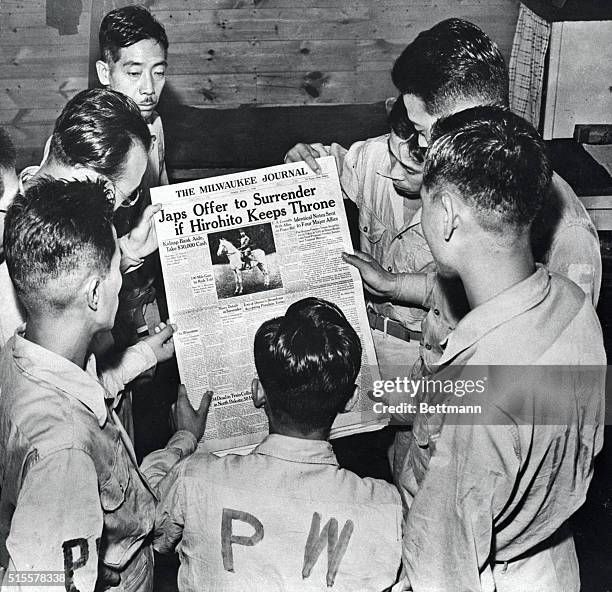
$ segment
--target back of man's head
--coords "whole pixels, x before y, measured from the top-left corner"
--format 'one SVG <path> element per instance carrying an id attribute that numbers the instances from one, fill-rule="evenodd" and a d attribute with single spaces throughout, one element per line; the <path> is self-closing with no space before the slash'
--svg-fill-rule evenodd
<path id="1" fill-rule="evenodd" d="M 5 188 L 3 178 L 7 172 L 14 173 L 16 164 L 16 152 L 15 147 L 9 135 L 4 128 L 0 127 L 0 199 L 3 196 Z"/>
<path id="2" fill-rule="evenodd" d="M 355 331 L 340 310 L 333 304 L 317 298 L 306 298 L 291 305 L 284 316 L 267 321 L 257 331 L 254 344 L 255 364 L 260 382 L 265 391 L 268 411 L 275 419 L 277 423 L 306 434 L 330 428 L 337 414 L 342 411 L 354 392 L 356 379 L 361 365 L 361 343 Z"/>
<path id="3" fill-rule="evenodd" d="M 7 211 L 4 239 L 4 246 L 8 270 L 19 298 L 29 315 L 36 313 L 56 313 L 66 310 L 76 295 L 76 288 L 90 275 L 97 273 L 103 278 L 108 273 L 115 250 L 115 237 L 112 223 L 113 205 L 113 195 L 102 181 L 69 181 L 44 178 L 27 188 L 25 195 L 18 195 Z"/>
<path id="4" fill-rule="evenodd" d="M 148 153 L 151 143 L 151 134 L 135 103 L 129 98 L 118 92 L 101 88 L 81 91 L 69 101 L 56 121 L 51 141 L 50 158 L 68 166 L 82 166 L 90 169 L 114 182 L 123 176 L 125 163 L 129 150 L 133 144 L 139 142 Z"/>
<path id="5" fill-rule="evenodd" d="M 432 143 L 427 152 L 423 181 L 423 186 L 434 200 L 439 191 L 448 188 L 458 191 L 465 202 L 476 211 L 479 224 L 485 230 L 508 238 L 526 231 L 540 209 L 550 187 L 552 172 L 544 144 L 538 133 L 528 122 L 506 109 L 495 107 L 477 107 L 462 111 L 438 121 L 432 131 Z"/>
<path id="6" fill-rule="evenodd" d="M 101 58 L 108 63 L 117 62 L 121 48 L 128 47 L 140 41 L 150 39 L 158 43 L 163 49 L 166 54 L 169 46 L 168 39 L 164 28 L 144 6 L 132 5 L 113 10 L 106 14 L 101 23 L 99 33 L 99 45 Z"/>
<path id="7" fill-rule="evenodd" d="M 453 112 L 457 104 L 468 102 L 474 104 L 508 106 L 508 73 L 504 59 L 497 46 L 482 30 L 472 23 L 456 18 L 441 21 L 431 29 L 422 32 L 405 49 L 396 61 L 392 71 L 393 82 L 402 94 L 414 95 L 423 101 L 426 111 L 433 116 L 442 116 Z"/>

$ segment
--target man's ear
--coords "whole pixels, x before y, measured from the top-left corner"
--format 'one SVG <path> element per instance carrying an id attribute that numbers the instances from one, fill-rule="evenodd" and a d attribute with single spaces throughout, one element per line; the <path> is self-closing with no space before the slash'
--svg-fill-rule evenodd
<path id="1" fill-rule="evenodd" d="M 253 403 L 256 408 L 262 408 L 266 402 L 266 398 L 265 391 L 258 378 L 253 378 L 251 385 L 251 391 L 252 399 Z"/>
<path id="2" fill-rule="evenodd" d="M 384 101 L 387 118 L 389 116 L 391 112 L 396 101 L 398 100 L 397 97 L 389 97 Z"/>
<path id="3" fill-rule="evenodd" d="M 104 86 L 108 86 L 110 83 L 110 70 L 109 66 L 106 61 L 100 60 L 96 60 L 96 69 L 99 81 Z"/>
<path id="4" fill-rule="evenodd" d="M 351 411 L 358 401 L 360 390 L 358 385 L 354 385 L 354 390 L 352 395 L 345 405 L 341 412 L 342 413 L 346 413 Z"/>
<path id="5" fill-rule="evenodd" d="M 448 191 L 443 190 L 439 198 L 444 212 L 444 237 L 445 241 L 449 241 L 458 226 L 460 221 L 456 205 L 456 197 Z"/>
<path id="6" fill-rule="evenodd" d="M 91 276 L 86 282 L 85 286 L 87 302 L 89 308 L 93 311 L 97 311 L 100 305 L 101 291 L 101 278 L 97 276 Z"/>

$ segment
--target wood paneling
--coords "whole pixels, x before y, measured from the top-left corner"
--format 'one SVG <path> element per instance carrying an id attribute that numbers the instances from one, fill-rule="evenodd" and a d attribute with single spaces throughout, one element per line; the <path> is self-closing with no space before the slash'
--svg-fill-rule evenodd
<path id="1" fill-rule="evenodd" d="M 177 101 L 196 106 L 271 105 L 372 102 L 381 100 L 395 93 L 389 74 L 393 62 L 408 42 L 422 30 L 445 18 L 455 15 L 476 22 L 497 41 L 505 56 L 509 57 L 517 11 L 517 0 L 379 0 L 375 3 L 368 0 L 304 0 L 299 3 L 289 0 L 154 0 L 148 4 L 158 19 L 164 23 L 170 40 L 168 90 L 168 102 Z"/>
<path id="2" fill-rule="evenodd" d="M 181 0 L 146 0 L 145 4 L 166 27 L 170 43 L 168 80 L 161 107 L 168 113 L 179 104 L 203 107 L 340 104 L 360 104 L 378 102 L 395 93 L 389 74 L 394 60 L 409 41 L 422 30 L 445 18 L 456 16 L 474 21 L 497 41 L 505 56 L 509 56 L 519 0 L 299 0 Z M 83 0 L 83 9 L 77 34 L 63 35 L 46 24 L 47 1 L 43 0 L 0 0 L 0 125 L 6 126 L 20 144 L 20 165 L 41 147 L 34 144 L 47 137 L 57 114 L 67 99 L 80 90 L 97 83 L 93 65 L 97 56 L 97 33 L 101 17 L 111 9 L 131 3 L 127 0 Z"/>
<path id="3" fill-rule="evenodd" d="M 47 25 L 47 2 L 43 0 L 0 0 L 0 123 L 11 135 L 18 149 L 18 168 L 40 161 L 45 142 L 52 130 L 54 121 L 68 99 L 81 90 L 87 88 L 88 57 L 91 16 L 91 0 L 82 0 L 82 9 L 78 23 L 78 31 L 74 34 L 61 34 L 56 28 Z"/>

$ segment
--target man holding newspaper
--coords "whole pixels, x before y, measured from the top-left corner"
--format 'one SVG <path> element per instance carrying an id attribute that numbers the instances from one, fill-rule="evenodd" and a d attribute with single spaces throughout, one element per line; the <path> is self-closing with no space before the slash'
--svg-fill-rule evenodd
<path id="1" fill-rule="evenodd" d="M 392 77 L 401 94 L 390 111 L 391 134 L 343 147 L 299 144 L 288 152 L 284 165 L 152 189 L 156 229 L 182 383 L 177 407 L 179 434 L 139 467 L 88 351 L 93 338 L 113 325 L 121 282 L 116 239 L 103 183 L 43 180 L 19 198 L 8 212 L 7 262 L 29 312 L 26 327 L 8 343 L 39 349 L 54 362 L 33 378 L 14 346 L 3 351 L 0 381 L 4 443 L 0 452 L 2 521 L 0 568 L 7 568 L 3 584 L 30 591 L 28 575 L 57 573 L 67 589 L 154 590 L 151 543 L 161 552 L 179 551 L 179 590 L 413 590 L 420 592 L 455 590 L 577 592 L 580 586 L 575 549 L 567 522 L 585 498 L 602 440 L 605 357 L 600 329 L 593 307 L 599 288 L 597 238 L 581 205 L 552 171 L 537 131 L 507 109 L 507 71 L 496 46 L 476 25 L 451 18 L 420 34 L 397 60 Z M 393 393 L 414 403 L 408 412 L 415 426 L 395 442 L 394 485 L 341 469 L 328 439 L 384 426 L 393 403 L 381 396 L 385 414 L 365 394 L 385 392 L 386 379 L 429 376 L 458 389 Z M 352 253 L 342 194 L 358 204 L 362 252 Z M 89 470 L 47 470 L 68 452 Z M 49 395 L 65 412 L 33 421 Z M 53 420 L 59 449 L 39 427 Z M 367 312 L 361 280 L 373 297 Z M 559 215 L 549 229 L 550 204 Z M 61 388 L 69 374 L 76 390 Z M 82 399 L 85 382 L 94 395 Z M 92 207 L 72 211 L 85 199 Z M 63 199 L 50 200 L 54 186 Z"/>

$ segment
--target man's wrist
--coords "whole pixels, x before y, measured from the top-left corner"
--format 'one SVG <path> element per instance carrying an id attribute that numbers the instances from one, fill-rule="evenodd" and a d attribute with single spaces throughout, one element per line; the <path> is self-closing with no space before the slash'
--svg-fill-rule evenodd
<path id="1" fill-rule="evenodd" d="M 407 303 L 418 306 L 423 306 L 426 294 L 426 278 L 425 274 L 417 273 L 399 273 L 394 276 L 395 281 L 392 296 L 393 300 Z"/>
<path id="2" fill-rule="evenodd" d="M 193 433 L 189 430 L 181 429 L 176 431 L 167 443 L 166 448 L 173 448 L 179 450 L 182 458 L 191 454 L 195 451 L 198 443 L 197 439 Z"/>
<path id="3" fill-rule="evenodd" d="M 133 246 L 129 234 L 123 236 L 118 240 L 121 252 L 121 267 L 122 271 L 135 269 L 139 267 L 143 264 L 144 260 Z"/>

